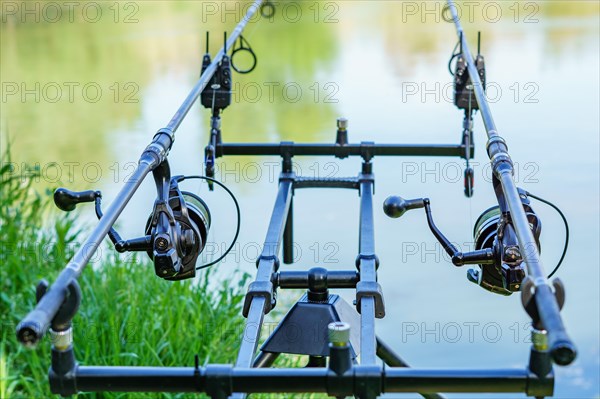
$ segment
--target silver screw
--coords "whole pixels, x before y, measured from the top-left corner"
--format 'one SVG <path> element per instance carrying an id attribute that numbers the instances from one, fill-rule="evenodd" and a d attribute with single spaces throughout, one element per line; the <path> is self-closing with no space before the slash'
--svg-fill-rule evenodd
<path id="1" fill-rule="evenodd" d="M 513 261 L 521 258 L 521 256 L 520 252 L 518 248 L 513 246 L 514 247 L 510 247 L 506 248 L 505 252 L 505 256 L 511 260 L 513 260 Z"/>

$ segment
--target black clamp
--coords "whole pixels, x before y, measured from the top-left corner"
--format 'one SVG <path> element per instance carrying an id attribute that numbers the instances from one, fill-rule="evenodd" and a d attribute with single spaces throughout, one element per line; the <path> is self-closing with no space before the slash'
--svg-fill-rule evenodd
<path id="1" fill-rule="evenodd" d="M 544 341 L 545 334 L 544 327 L 541 320 L 535 298 L 535 289 L 533 281 L 529 276 L 522 282 L 521 293 L 521 301 L 526 311 L 532 320 L 532 344 L 528 367 L 530 373 L 526 390 L 527 396 L 544 397 L 553 395 L 554 379 L 554 374 L 552 366 L 552 356 Z M 563 284 L 558 278 L 553 281 L 554 293 L 559 309 L 562 309 L 565 301 L 565 292 Z M 541 337 L 543 343 L 537 342 Z"/>
<path id="2" fill-rule="evenodd" d="M 243 309 L 243 316 L 248 318 L 248 316 L 252 301 L 256 297 L 261 297 L 265 298 L 265 308 L 264 313 L 268 313 L 275 307 L 276 303 L 276 294 L 274 290 L 273 283 L 270 281 L 255 281 L 250 284 L 247 291 L 244 302 Z"/>
<path id="3" fill-rule="evenodd" d="M 383 297 L 382 289 L 379 283 L 375 281 L 359 281 L 356 286 L 356 307 L 358 312 L 360 313 L 361 307 L 361 299 L 365 297 L 370 297 L 374 298 L 375 304 L 375 318 L 381 318 L 385 317 L 385 305 Z"/>
<path id="4" fill-rule="evenodd" d="M 282 172 L 280 174 L 278 182 L 280 183 L 283 182 L 290 182 L 295 183 L 297 178 L 294 172 Z"/>
<path id="5" fill-rule="evenodd" d="M 527 313 L 531 318 L 533 327 L 538 330 L 543 330 L 545 329 L 541 322 L 541 320 L 535 299 L 534 283 L 530 277 L 526 277 L 522 282 L 521 293 L 521 302 Z M 552 282 L 554 293 L 559 308 L 561 311 L 565 301 L 565 289 L 561 279 L 555 278 Z"/>
<path id="6" fill-rule="evenodd" d="M 51 365 L 48 376 L 51 393 L 58 394 L 64 397 L 76 394 L 78 391 L 76 385 L 76 372 L 78 365 L 74 356 L 74 351 L 72 347 L 63 351 L 52 348 L 51 359 Z"/>
<path id="7" fill-rule="evenodd" d="M 81 290 L 77 280 L 73 279 L 68 286 L 68 292 L 66 298 L 53 319 L 52 320 L 51 327 L 53 331 L 64 331 L 71 327 L 71 322 L 78 310 L 81 300 Z M 36 287 L 36 299 L 38 303 L 44 295 L 48 292 L 49 284 L 46 279 L 42 279 Z"/>
<path id="8" fill-rule="evenodd" d="M 49 380 L 51 392 L 64 396 L 68 396 L 77 393 L 76 382 L 75 376 L 78 365 L 75 358 L 72 344 L 68 340 L 60 345 L 53 345 L 51 353 L 51 366 L 49 372 Z M 71 322 L 79 307 L 81 300 L 81 291 L 78 282 L 73 279 L 68 286 L 68 293 L 66 298 L 53 319 L 51 325 L 52 331 L 56 334 L 66 333 L 70 335 Z M 36 287 L 36 298 L 38 302 L 48 291 L 49 285 L 46 280 L 41 280 Z"/>
<path id="9" fill-rule="evenodd" d="M 356 307 L 358 312 L 360 313 L 361 305 L 361 299 L 364 297 L 373 297 L 375 302 L 375 318 L 383 318 L 385 315 L 385 306 L 382 289 L 379 283 L 375 281 L 359 281 L 356 286 Z M 360 271 L 362 261 L 371 261 L 375 263 L 375 269 L 379 268 L 379 258 L 374 254 L 361 254 L 356 257 L 356 268 Z"/>
<path id="10" fill-rule="evenodd" d="M 373 163 L 371 162 L 363 162 L 362 165 L 361 172 L 359 175 L 359 182 L 369 182 L 374 183 L 373 167 Z M 374 184 L 373 186 L 373 192 L 374 190 Z"/>
<path id="11" fill-rule="evenodd" d="M 279 258 L 275 255 L 265 255 L 261 254 L 257 259 L 256 262 L 255 262 L 257 269 L 261 261 L 273 261 L 274 263 L 274 272 L 278 271 L 280 266 L 280 262 Z"/>
<path id="12" fill-rule="evenodd" d="M 252 301 L 254 297 L 261 297 L 265 298 L 265 313 L 269 313 L 276 305 L 276 292 L 273 283 L 270 281 L 254 281 L 249 286 L 245 298 L 243 308 L 243 316 L 247 318 Z M 273 262 L 273 268 L 275 273 L 279 269 L 280 261 L 276 255 L 267 255 L 261 254 L 256 261 L 257 269 L 261 261 L 268 261 Z"/>
<path id="13" fill-rule="evenodd" d="M 360 143 L 360 155 L 363 159 L 365 163 L 369 163 L 372 159 L 374 156 L 374 149 L 375 143 L 369 141 L 369 142 L 364 141 Z"/>
<path id="14" fill-rule="evenodd" d="M 372 162 L 363 162 L 361 172 L 358 176 L 358 180 L 359 186 L 358 185 L 359 192 L 359 196 L 362 196 L 362 183 L 371 183 L 372 189 L 372 194 L 376 193 L 375 192 L 375 178 L 373 172 L 373 166 Z"/>
<path id="15" fill-rule="evenodd" d="M 383 392 L 383 381 L 385 373 L 382 366 L 374 365 L 357 365 L 353 367 L 355 384 L 354 391 L 357 398 L 374 399 L 380 396 Z"/>
<path id="16" fill-rule="evenodd" d="M 328 285 L 327 276 L 328 278 L 328 273 L 327 269 L 320 267 L 313 267 L 308 272 L 308 286 L 307 297 L 310 302 L 327 303 L 329 296 Z"/>
<path id="17" fill-rule="evenodd" d="M 280 144 L 280 156 L 282 157 L 283 163 L 282 168 L 284 173 L 292 173 L 292 158 L 294 154 L 294 142 L 290 141 L 282 141 Z"/>
<path id="18" fill-rule="evenodd" d="M 206 366 L 204 379 L 205 387 L 205 392 L 213 399 L 225 399 L 233 393 L 233 386 L 232 381 L 233 365 L 226 365 L 212 364 Z"/>
<path id="19" fill-rule="evenodd" d="M 365 254 L 361 253 L 356 257 L 355 264 L 356 268 L 360 271 L 360 266 L 362 261 L 365 260 L 374 260 L 376 269 L 377 270 L 379 266 L 379 258 L 374 254 Z"/>

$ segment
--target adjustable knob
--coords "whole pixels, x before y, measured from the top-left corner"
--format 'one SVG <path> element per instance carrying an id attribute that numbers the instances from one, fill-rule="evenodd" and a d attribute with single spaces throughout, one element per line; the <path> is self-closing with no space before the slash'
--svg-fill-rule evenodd
<path id="1" fill-rule="evenodd" d="M 314 302 L 326 302 L 329 296 L 327 280 L 327 269 L 320 267 L 313 267 L 308 272 L 308 289 L 307 296 L 309 301 Z"/>

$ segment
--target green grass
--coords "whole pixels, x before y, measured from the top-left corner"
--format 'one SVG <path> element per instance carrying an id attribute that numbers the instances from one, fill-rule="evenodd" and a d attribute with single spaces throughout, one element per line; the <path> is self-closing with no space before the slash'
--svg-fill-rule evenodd
<path id="1" fill-rule="evenodd" d="M 145 255 L 135 257 L 118 255 L 107 242 L 99 251 L 102 255 L 88 265 L 79 280 L 83 299 L 78 313 L 73 322 L 75 351 L 78 362 L 83 365 L 166 366 L 193 366 L 194 356 L 198 354 L 202 363 L 234 363 L 243 333 L 244 321 L 241 315 L 244 287 L 249 276 L 234 271 L 228 280 L 215 283 L 213 273 L 205 270 L 196 281 L 168 282 L 155 276 L 152 265 Z M 10 170 L 10 153 L 1 154 L 0 172 L 0 398 L 45 398 L 53 396 L 49 389 L 48 376 L 51 343 L 48 336 L 33 350 L 22 347 L 16 340 L 15 329 L 20 319 L 35 306 L 35 286 L 42 278 L 52 282 L 70 259 L 89 230 L 76 228 L 75 215 L 53 211 L 50 189 L 41 194 L 32 189 L 35 171 L 24 181 Z M 83 393 L 76 396 L 84 398 L 176 398 L 199 397 L 191 394 L 107 393 Z M 283 355 L 275 363 L 275 367 L 302 367 L 307 359 L 299 356 Z M 308 394 L 285 395 L 277 394 L 252 395 L 259 399 L 292 398 L 320 398 L 324 395 Z M 273 314 L 278 319 L 283 308 Z"/>
<path id="2" fill-rule="evenodd" d="M 246 276 L 240 273 L 233 273 L 227 281 L 215 285 L 211 272 L 204 272 L 197 281 L 168 282 L 156 277 L 146 256 L 121 258 L 107 245 L 102 245 L 102 259 L 88 265 L 79 280 L 83 295 L 82 304 L 73 324 L 76 357 L 81 364 L 115 365 L 192 366 L 196 353 L 203 363 L 232 363 L 235 358 L 243 326 L 241 304 Z M 35 305 L 35 286 L 42 277 L 52 282 L 83 239 L 87 231 L 79 231 L 75 226 L 75 216 L 52 211 L 50 192 L 39 194 L 32 189 L 30 180 L 22 181 L 20 176 L 13 176 L 8 165 L 10 158 L 8 153 L 3 153 L 0 183 L 0 393 L 1 398 L 39 398 L 51 396 L 47 376 L 50 359 L 50 343 L 48 337 L 32 351 L 16 343 L 15 328 L 21 318 Z M 192 395 L 105 394 L 80 394 L 81 397 L 136 397 L 188 397 Z"/>

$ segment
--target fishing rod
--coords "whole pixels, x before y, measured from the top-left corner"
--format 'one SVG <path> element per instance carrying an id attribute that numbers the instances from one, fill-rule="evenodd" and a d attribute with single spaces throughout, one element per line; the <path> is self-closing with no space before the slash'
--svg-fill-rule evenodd
<path id="1" fill-rule="evenodd" d="M 161 209 L 154 209 L 161 215 L 157 224 L 163 225 L 164 235 L 157 238 L 158 244 L 172 247 L 173 243 L 167 244 L 171 230 L 169 226 L 174 219 L 166 205 L 171 199 L 171 189 L 178 190 L 171 184 L 170 173 L 167 162 L 167 157 L 175 139 L 175 133 L 195 101 L 205 89 L 219 68 L 223 59 L 227 57 L 227 49 L 232 48 L 253 16 L 259 9 L 264 0 L 255 0 L 212 61 L 204 70 L 199 79 L 167 125 L 156 133 L 153 139 L 140 156 L 137 167 L 101 218 L 96 226 L 49 289 L 45 288 L 45 293 L 39 297 L 39 301 L 36 306 L 17 326 L 17 340 L 26 345 L 35 345 L 45 334 L 66 298 L 70 295 L 77 295 L 76 281 L 104 238 L 110 233 L 113 225 L 144 179 L 150 172 L 154 173 L 159 195 L 162 199 Z M 75 193 L 64 190 L 55 195 L 55 201 L 61 209 L 73 209 L 77 203 L 98 201 L 100 196 L 97 192 L 89 191 L 82 193 Z M 136 250 L 140 245 L 145 249 L 148 240 L 144 237 L 137 242 L 130 243 Z M 171 261 L 178 263 L 173 252 L 174 248 L 166 248 Z M 196 216 L 207 212 L 201 204 L 197 209 Z M 184 209 L 184 201 L 180 200 L 180 208 Z M 66 325 L 58 325 L 59 329 L 65 329 Z M 191 245 L 198 248 L 196 244 Z"/>
<path id="2" fill-rule="evenodd" d="M 523 204 L 524 193 L 518 189 L 514 179 L 514 166 L 508 151 L 507 143 L 499 134 L 492 115 L 485 93 L 477 58 L 473 58 L 459 18 L 457 8 L 452 0 L 448 0 L 448 6 L 455 25 L 463 60 L 466 65 L 477 105 L 488 137 L 487 150 L 495 180 L 499 184 L 501 191 L 499 200 L 504 200 L 508 208 L 522 257 L 527 267 L 528 277 L 527 287 L 522 287 L 523 292 L 527 295 L 532 295 L 541 324 L 548 334 L 548 343 L 553 360 L 560 365 L 570 364 L 576 358 L 576 349 L 574 344 L 567 333 L 560 315 L 560 308 L 552 288 L 547 278 L 541 259 L 537 240 L 534 236 L 530 223 L 531 218 Z M 525 288 L 532 290 L 532 292 L 525 292 Z"/>

